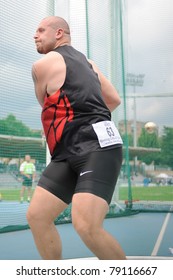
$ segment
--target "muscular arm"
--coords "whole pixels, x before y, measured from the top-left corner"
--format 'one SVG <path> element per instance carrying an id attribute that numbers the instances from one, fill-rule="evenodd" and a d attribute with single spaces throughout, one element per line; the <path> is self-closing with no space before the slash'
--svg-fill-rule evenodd
<path id="1" fill-rule="evenodd" d="M 39 62 L 35 62 L 33 65 L 32 70 L 32 76 L 34 84 L 35 90 L 35 92 L 37 99 L 41 106 L 43 106 L 44 102 L 44 98 L 46 93 L 46 90 L 43 89 L 42 79 L 41 79 L 39 71 L 40 67 Z"/>
<path id="2" fill-rule="evenodd" d="M 101 72 L 98 68 L 93 61 L 89 60 L 94 70 L 98 75 L 99 81 L 100 79 L 102 94 L 103 98 L 105 102 L 105 103 L 111 112 L 121 103 L 121 100 L 116 89 L 115 88 L 111 83 Z"/>
<path id="3" fill-rule="evenodd" d="M 65 63 L 61 55 L 56 53 L 57 52 L 51 52 L 47 54 L 42 58 L 34 63 L 32 69 L 32 75 L 34 83 L 35 91 L 36 96 L 41 106 L 43 106 L 44 102 L 44 99 L 47 93 L 50 95 L 54 94 L 63 84 L 65 79 L 66 72 L 66 68 Z"/>

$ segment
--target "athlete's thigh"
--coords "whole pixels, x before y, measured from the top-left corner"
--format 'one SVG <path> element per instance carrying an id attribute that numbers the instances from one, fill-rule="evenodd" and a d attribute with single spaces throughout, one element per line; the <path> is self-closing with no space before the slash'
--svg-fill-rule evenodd
<path id="1" fill-rule="evenodd" d="M 67 204 L 57 197 L 50 192 L 43 188 L 39 186 L 37 186 L 35 190 L 28 209 L 27 214 L 28 217 L 32 217 L 35 221 L 40 221 L 45 222 L 43 221 L 50 222 L 54 221 L 57 216 L 67 207 Z"/>
<path id="2" fill-rule="evenodd" d="M 83 164 L 79 174 L 77 185 L 74 193 L 91 193 L 102 198 L 107 201 L 108 205 L 110 203 L 115 187 L 120 170 L 122 161 L 122 148 L 120 147 L 114 149 L 95 152 L 90 153 L 86 158 L 86 162 Z"/>
<path id="3" fill-rule="evenodd" d="M 91 193 L 77 193 L 73 195 L 72 206 L 72 211 L 71 209 L 72 215 L 72 219 L 74 226 L 81 226 L 81 227 L 86 225 L 91 226 L 98 227 L 102 226 L 103 221 L 108 210 L 108 205 L 106 201 L 100 197 Z"/>
<path id="4" fill-rule="evenodd" d="M 74 192 L 76 184 L 77 179 L 77 175 L 72 169 L 68 161 L 64 161 L 58 162 L 52 161 L 46 168 L 42 174 L 42 175 L 38 183 L 38 185 L 54 195 L 58 198 L 65 202 L 67 205 L 71 202 Z"/>

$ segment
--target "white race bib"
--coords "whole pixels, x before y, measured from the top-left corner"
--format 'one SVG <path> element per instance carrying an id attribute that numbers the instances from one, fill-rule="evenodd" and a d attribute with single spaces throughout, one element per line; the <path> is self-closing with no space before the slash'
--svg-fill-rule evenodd
<path id="1" fill-rule="evenodd" d="M 97 135 L 99 143 L 101 148 L 109 146 L 116 144 L 123 144 L 122 138 L 121 137 L 113 121 L 102 121 L 97 123 L 96 123 L 92 125 L 94 130 Z"/>

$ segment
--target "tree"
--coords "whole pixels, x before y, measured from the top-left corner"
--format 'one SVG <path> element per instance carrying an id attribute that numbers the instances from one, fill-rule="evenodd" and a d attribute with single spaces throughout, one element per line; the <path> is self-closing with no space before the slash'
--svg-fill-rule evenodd
<path id="1" fill-rule="evenodd" d="M 31 138 L 41 138 L 41 131 L 33 131 L 19 120 L 17 120 L 15 116 L 11 114 L 10 114 L 4 119 L 0 119 L 0 134 L 8 135 L 13 136 L 20 136 L 21 138 L 14 139 L 10 137 L 8 138 L 0 137 L 0 157 L 5 158 L 22 158 L 28 153 L 35 159 L 40 162 L 45 162 L 46 158 L 46 147 L 42 145 L 42 141 L 34 141 L 36 140 Z M 28 140 L 23 137 L 30 137 L 29 140 Z"/>
<path id="2" fill-rule="evenodd" d="M 143 127 L 141 134 L 138 139 L 138 146 L 142 147 L 159 148 L 160 146 L 159 138 L 158 137 L 156 132 L 150 133 L 148 133 Z"/>
<path id="3" fill-rule="evenodd" d="M 9 135 L 17 136 L 30 137 L 41 137 L 41 134 L 38 130 L 37 132 L 33 131 L 28 127 L 21 121 L 16 119 L 16 118 L 13 114 L 9 114 L 5 119 L 0 119 L 0 134 Z"/>
<path id="4" fill-rule="evenodd" d="M 172 168 L 173 170 L 173 128 L 168 127 L 164 127 L 164 130 L 161 143 L 161 160 L 162 164 L 164 164 Z"/>
<path id="5" fill-rule="evenodd" d="M 150 133 L 148 133 L 143 127 L 141 134 L 138 139 L 138 146 L 141 147 L 156 148 L 160 148 L 161 146 L 160 140 L 156 132 Z M 160 164 L 160 152 L 156 153 L 157 152 L 151 152 L 149 153 L 143 154 L 139 156 L 138 155 L 138 159 L 146 163 L 147 164 L 151 164 L 154 160 L 155 164 Z"/>

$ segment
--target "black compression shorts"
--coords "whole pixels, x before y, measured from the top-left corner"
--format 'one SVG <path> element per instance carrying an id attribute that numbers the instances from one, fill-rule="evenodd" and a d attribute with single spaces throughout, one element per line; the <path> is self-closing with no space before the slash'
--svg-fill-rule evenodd
<path id="1" fill-rule="evenodd" d="M 117 147 L 113 149 L 92 152 L 84 156 L 74 156 L 65 160 L 56 162 L 56 160 L 51 161 L 44 171 L 38 183 L 38 186 L 42 187 L 50 192 L 68 204 L 72 201 L 72 197 L 74 193 L 91 193 L 102 198 L 107 201 L 108 204 L 110 204 L 117 180 L 120 171 L 122 160 L 122 147 Z"/>

